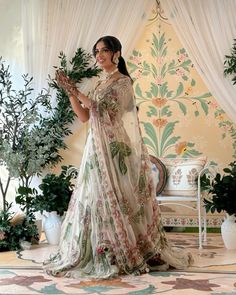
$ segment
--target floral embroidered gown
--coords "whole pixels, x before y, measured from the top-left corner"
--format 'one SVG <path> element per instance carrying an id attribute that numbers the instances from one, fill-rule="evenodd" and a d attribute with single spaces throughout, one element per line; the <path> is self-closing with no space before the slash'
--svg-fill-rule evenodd
<path id="1" fill-rule="evenodd" d="M 180 250 L 171 248 L 162 228 L 158 206 L 155 197 L 155 189 L 153 183 L 151 165 L 149 158 L 141 137 L 137 115 L 132 85 L 129 77 L 123 75 L 106 87 L 98 83 L 91 97 L 92 102 L 90 112 L 90 127 L 76 185 L 62 227 L 61 237 L 58 252 L 44 262 L 44 267 L 49 274 L 75 277 L 88 276 L 96 278 L 107 278 L 121 273 L 134 274 L 143 273 L 149 270 L 149 262 L 151 258 L 157 265 L 160 260 L 175 268 L 185 268 L 193 261 L 191 255 Z"/>

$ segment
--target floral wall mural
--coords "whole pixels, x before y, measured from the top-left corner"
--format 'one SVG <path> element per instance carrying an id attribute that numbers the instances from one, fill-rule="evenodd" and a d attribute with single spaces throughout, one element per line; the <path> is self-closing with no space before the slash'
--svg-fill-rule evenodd
<path id="1" fill-rule="evenodd" d="M 168 43 L 172 41 L 166 39 L 166 34 L 162 33 L 159 37 L 153 32 L 152 37 L 150 51 L 150 62 L 142 59 L 142 52 L 134 50 L 133 55 L 130 59 L 129 65 L 131 74 L 134 74 L 135 88 L 135 92 L 139 106 L 145 103 L 148 103 L 147 117 L 151 119 L 149 122 L 142 122 L 145 132 L 144 140 L 150 151 L 158 157 L 162 156 L 167 157 L 176 157 L 178 154 L 186 157 L 199 155 L 202 153 L 194 149 L 194 143 L 189 141 L 182 141 L 182 135 L 174 136 L 175 126 L 180 123 L 173 114 L 173 107 L 177 106 L 183 115 L 186 115 L 188 111 L 188 104 L 195 105 L 194 116 L 199 116 L 201 110 L 208 115 L 208 102 L 206 99 L 212 95 L 209 92 L 205 93 L 197 93 L 197 85 L 195 80 L 190 76 L 192 64 L 184 48 L 179 49 L 176 53 L 176 58 L 168 61 Z M 139 81 L 140 77 L 148 77 L 150 82 L 146 90 L 141 89 Z M 169 81 L 173 76 L 179 83 L 174 87 L 170 85 Z"/>
<path id="2" fill-rule="evenodd" d="M 206 121 L 211 118 L 213 124 L 218 127 L 222 139 L 231 138 L 231 158 L 236 158 L 236 130 L 235 125 L 230 121 L 225 113 L 218 105 L 197 74 L 191 61 L 184 48 L 179 47 L 174 51 L 176 44 L 172 37 L 175 33 L 168 28 L 170 25 L 164 17 L 159 13 L 163 12 L 158 3 L 153 12 L 156 16 L 149 20 L 150 22 L 147 26 L 147 32 L 145 32 L 140 46 L 135 49 L 128 62 L 129 69 L 134 82 L 134 87 L 137 101 L 137 105 L 145 110 L 140 117 L 144 133 L 144 140 L 150 152 L 155 156 L 174 157 L 180 156 L 187 157 L 196 156 L 204 153 L 199 147 L 195 148 L 197 143 L 186 139 L 185 133 L 176 135 L 178 125 L 183 124 L 184 117 L 192 116 L 191 122 L 194 123 L 193 117 L 200 117 Z M 145 38 L 149 31 L 148 39 Z"/>
<path id="3" fill-rule="evenodd" d="M 157 157 L 173 158 L 180 157 L 196 157 L 202 155 L 207 156 L 209 162 L 221 169 L 228 165 L 236 156 L 236 127 L 234 123 L 230 121 L 224 111 L 220 107 L 197 73 L 191 60 L 183 46 L 178 39 L 173 28 L 166 17 L 160 5 L 159 1 L 154 1 L 154 7 L 150 18 L 145 30 L 132 54 L 128 60 L 128 65 L 130 73 L 134 81 L 134 87 L 137 103 L 139 107 L 139 117 L 144 141 L 148 149 L 149 153 Z M 176 216 L 172 221 L 176 224 L 176 218 L 183 214 L 183 210 L 175 206 L 170 207 L 162 206 L 164 215 Z M 183 225 L 189 217 L 196 219 L 195 213 L 186 211 L 186 216 L 178 223 Z M 219 226 L 219 220 L 210 216 L 208 221 L 213 226 Z"/>

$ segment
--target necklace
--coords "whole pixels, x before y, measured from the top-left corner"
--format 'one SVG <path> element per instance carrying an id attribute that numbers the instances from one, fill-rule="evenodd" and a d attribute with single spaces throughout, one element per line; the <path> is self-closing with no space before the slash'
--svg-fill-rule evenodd
<path id="1" fill-rule="evenodd" d="M 112 72 L 106 73 L 105 77 L 103 77 L 105 78 L 101 80 L 102 85 L 103 84 L 107 82 L 117 71 L 118 73 L 118 68 L 115 68 Z"/>

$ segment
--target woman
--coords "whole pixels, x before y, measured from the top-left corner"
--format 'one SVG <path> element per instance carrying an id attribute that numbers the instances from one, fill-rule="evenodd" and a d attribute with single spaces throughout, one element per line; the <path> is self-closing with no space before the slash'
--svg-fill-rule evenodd
<path id="1" fill-rule="evenodd" d="M 167 242 L 161 223 L 158 207 L 155 197 L 155 189 L 153 185 L 151 166 L 148 155 L 142 140 L 139 127 L 131 79 L 126 68 L 125 62 L 121 54 L 121 45 L 118 39 L 112 36 L 106 36 L 99 39 L 93 47 L 93 53 L 97 62 L 107 74 L 105 79 L 99 81 L 90 97 L 84 96 L 63 73 L 58 72 L 56 78 L 58 83 L 68 94 L 74 111 L 82 122 L 90 120 L 90 128 L 81 164 L 77 183 L 63 224 L 58 253 L 49 259 L 45 264 L 46 271 L 53 275 L 63 275 L 77 277 L 85 275 L 97 278 L 107 278 L 121 273 L 134 274 L 144 273 L 154 269 L 165 269 L 171 266 L 177 268 L 184 268 L 192 262 L 191 254 L 184 254 L 179 250 L 172 249 Z"/>

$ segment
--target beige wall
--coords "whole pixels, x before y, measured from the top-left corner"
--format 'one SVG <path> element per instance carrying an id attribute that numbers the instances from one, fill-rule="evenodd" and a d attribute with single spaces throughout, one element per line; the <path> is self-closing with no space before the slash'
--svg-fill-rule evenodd
<path id="1" fill-rule="evenodd" d="M 195 157 L 199 155 L 204 155 L 208 156 L 208 161 L 216 165 L 221 169 L 228 165 L 236 156 L 236 143 L 233 138 L 236 134 L 236 127 L 219 106 L 196 71 L 183 46 L 178 39 L 173 28 L 159 5 L 155 3 L 150 19 L 128 62 L 130 73 L 134 80 L 134 86 L 139 112 L 142 133 L 150 154 L 159 157 Z M 161 206 L 163 219 L 171 221 L 172 225 L 181 225 L 188 224 L 197 225 L 196 211 L 176 206 Z M 219 226 L 221 218 L 208 214 L 208 222 L 210 226 Z"/>
<path id="2" fill-rule="evenodd" d="M 202 154 L 207 155 L 209 160 L 215 162 L 221 167 L 225 167 L 236 155 L 236 151 L 233 146 L 234 142 L 231 134 L 236 133 L 236 126 L 230 120 L 211 95 L 195 69 L 183 46 L 179 41 L 173 28 L 165 17 L 164 12 L 155 4 L 152 14 L 145 30 L 131 56 L 128 61 L 129 69 L 134 80 L 134 87 L 138 104 L 140 105 L 140 111 L 139 115 L 142 126 L 143 137 L 145 137 L 150 153 L 156 156 L 196 156 Z M 156 139 L 158 143 L 158 148 L 153 136 L 146 130 L 151 128 L 155 131 Z M 165 145 L 164 149 L 159 148 L 161 144 Z M 159 92 L 152 91 L 151 88 L 155 88 Z"/>

